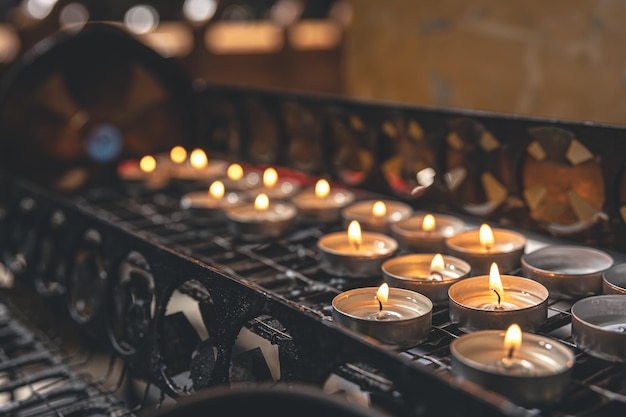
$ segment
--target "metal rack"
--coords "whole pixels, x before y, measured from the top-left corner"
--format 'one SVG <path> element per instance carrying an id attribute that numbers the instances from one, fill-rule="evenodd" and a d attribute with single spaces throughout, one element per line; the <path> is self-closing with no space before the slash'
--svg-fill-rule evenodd
<path id="1" fill-rule="evenodd" d="M 32 281 L 34 276 L 27 273 L 38 261 L 41 244 L 54 236 L 44 225 L 63 212 L 66 246 L 59 245 L 55 256 L 64 264 L 54 286 L 63 290 L 43 296 L 66 300 L 71 315 L 93 336 L 112 347 L 137 375 L 153 382 L 169 395 L 184 395 L 205 387 L 225 383 L 273 381 L 271 374 L 258 369 L 269 361 L 257 349 L 238 362 L 233 350 L 243 327 L 277 348 L 281 382 L 304 382 L 323 385 L 331 375 L 339 376 L 368 392 L 371 403 L 399 415 L 476 415 L 622 415 L 626 407 L 626 365 L 606 363 L 578 351 L 571 341 L 569 302 L 552 300 L 549 306 L 549 319 L 539 332 L 558 339 L 576 351 L 577 360 L 567 401 L 546 410 L 524 409 L 503 398 L 457 378 L 450 371 L 449 342 L 462 333 L 449 321 L 446 307 L 435 308 L 430 338 L 425 343 L 402 352 L 391 351 L 373 341 L 332 325 L 329 304 L 337 292 L 378 282 L 338 278 L 321 271 L 316 260 L 316 241 L 321 234 L 338 229 L 340 225 L 300 225 L 283 238 L 261 243 L 240 242 L 223 220 L 195 220 L 179 209 L 179 198 L 188 186 L 178 184 L 158 192 L 135 187 L 94 188 L 76 197 L 64 198 L 19 181 L 11 182 L 5 236 L 16 227 L 34 230 L 33 244 L 17 241 L 9 245 L 26 260 L 23 279 Z M 119 340 L 112 329 L 117 290 L 126 275 L 120 272 L 128 260 L 151 281 L 152 294 L 141 300 L 141 305 L 153 305 L 149 319 L 142 321 L 126 315 L 122 327 L 142 330 L 134 344 Z M 181 312 L 173 312 L 170 302 L 176 292 L 197 301 L 205 335 Z M 95 304 L 88 315 L 76 313 L 86 301 L 73 283 L 80 281 L 88 288 L 100 288 L 102 301 Z M 76 278 L 80 263 L 93 258 L 88 264 L 98 272 Z M 53 282 L 52 269 L 37 272 Z M 84 280 L 103 278 L 102 285 Z M 243 376 L 232 370 L 240 367 Z"/>

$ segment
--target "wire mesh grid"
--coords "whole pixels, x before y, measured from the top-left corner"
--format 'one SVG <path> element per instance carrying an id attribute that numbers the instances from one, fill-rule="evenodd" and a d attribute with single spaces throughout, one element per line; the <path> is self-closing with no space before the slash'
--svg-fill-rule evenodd
<path id="1" fill-rule="evenodd" d="M 340 224 L 322 225 L 298 225 L 293 232 L 282 238 L 256 243 L 240 242 L 223 219 L 194 218 L 181 211 L 177 192 L 148 192 L 120 194 L 109 189 L 96 191 L 80 198 L 79 204 L 138 233 L 216 268 L 233 277 L 253 283 L 277 296 L 282 297 L 329 321 L 332 310 L 331 302 L 334 296 L 347 289 L 378 284 L 380 280 L 349 279 L 328 274 L 318 266 L 316 244 L 319 237 L 326 233 L 340 229 Z M 566 401 L 548 409 L 529 410 L 530 414 L 560 416 L 622 415 L 626 407 L 626 365 L 609 363 L 595 358 L 579 350 L 572 341 L 570 311 L 572 301 L 550 299 L 548 320 L 537 333 L 556 339 L 573 349 L 576 355 L 574 375 Z M 433 323 L 428 341 L 410 349 L 396 352 L 415 366 L 427 368 L 445 378 L 453 378 L 451 371 L 450 341 L 464 333 L 450 322 L 447 306 L 437 306 L 433 311 Z M 364 364 L 347 364 L 337 371 L 340 375 L 361 385 L 384 392 L 393 392 L 393 383 L 375 369 L 370 369 Z M 257 333 L 268 339 L 289 337 L 283 328 L 273 327 L 275 323 L 258 318 L 248 325 Z M 199 299 L 203 298 L 202 289 L 188 283 L 182 290 Z"/>

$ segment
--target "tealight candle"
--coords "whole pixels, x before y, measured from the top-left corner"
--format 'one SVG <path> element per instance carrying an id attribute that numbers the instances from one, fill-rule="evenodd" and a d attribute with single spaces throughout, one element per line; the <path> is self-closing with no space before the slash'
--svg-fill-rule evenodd
<path id="1" fill-rule="evenodd" d="M 521 234 L 516 232 L 503 229 L 498 229 L 492 230 L 488 225 L 484 224 L 477 230 L 472 230 L 460 233 L 450 238 L 446 239 L 446 252 L 465 260 L 471 265 L 473 274 L 475 275 L 488 273 L 491 263 L 496 262 L 502 271 L 506 273 L 514 271 L 520 267 L 520 259 L 524 252 L 526 242 L 526 238 Z"/>
<path id="2" fill-rule="evenodd" d="M 258 187 L 261 181 L 261 178 L 258 172 L 254 171 L 245 172 L 243 167 L 237 163 L 232 163 L 227 168 L 226 173 L 226 177 L 221 180 L 224 182 L 226 190 L 246 191 Z"/>
<path id="3" fill-rule="evenodd" d="M 167 182 L 168 178 L 167 172 L 159 168 L 163 163 L 159 161 L 153 155 L 144 155 L 139 161 L 135 160 L 127 160 L 120 163 L 117 168 L 118 176 L 125 181 L 134 182 L 145 182 L 148 186 L 155 187 L 163 185 Z"/>
<path id="4" fill-rule="evenodd" d="M 571 307 L 572 321 L 572 333 L 574 341 L 579 348 L 595 357 L 614 362 L 626 362 L 626 297 L 622 295 L 604 295 L 589 297 L 578 301 Z"/>
<path id="5" fill-rule="evenodd" d="M 555 403 L 561 400 L 566 393 L 575 360 L 573 352 L 562 344 L 547 337 L 525 333 L 516 324 L 512 324 L 506 332 L 494 330 L 478 332 L 461 336 L 449 345 L 452 356 L 452 373 L 505 396 L 511 401 L 525 407 L 537 407 Z"/>
<path id="6" fill-rule="evenodd" d="M 602 274 L 613 265 L 613 258 L 605 252 L 595 249 L 580 246 L 562 245 L 547 246 L 525 255 L 521 257 L 522 274 L 543 284 L 550 292 L 550 296 L 554 298 L 580 298 L 591 295 L 602 293 Z"/>
<path id="7" fill-rule="evenodd" d="M 253 188 L 250 192 L 267 194 L 269 198 L 278 199 L 287 199 L 294 195 L 298 191 L 300 187 L 298 183 L 287 179 L 280 179 L 275 168 L 269 167 L 264 170 L 262 177 L 262 186 L 259 188 Z"/>
<path id="8" fill-rule="evenodd" d="M 292 204 L 284 202 L 271 202 L 266 194 L 259 194 L 256 198 L 253 204 L 249 203 L 232 207 L 225 212 L 231 223 L 236 233 L 242 240 L 255 240 L 260 238 L 277 237 L 283 234 L 292 224 L 297 214 L 297 209 Z"/>
<path id="9" fill-rule="evenodd" d="M 334 322 L 354 331 L 374 338 L 392 348 L 406 348 L 417 345 L 427 339 L 430 331 L 432 316 L 432 303 L 426 296 L 408 290 L 395 288 L 389 288 L 385 282 L 378 288 L 373 287 L 353 289 L 337 295 L 332 302 L 332 317 Z"/>
<path id="10" fill-rule="evenodd" d="M 362 232 L 358 221 L 352 221 L 349 226 L 347 233 L 342 231 L 328 234 L 323 236 L 318 240 L 319 258 L 320 267 L 327 273 L 356 278 L 375 277 L 380 275 L 382 263 L 396 252 L 398 245 L 394 239 L 383 234 L 368 232 Z"/>
<path id="11" fill-rule="evenodd" d="M 208 192 L 202 191 L 191 192 L 184 195 L 181 199 L 180 204 L 182 208 L 192 214 L 204 216 L 210 216 L 215 215 L 235 206 L 240 205 L 244 202 L 243 196 L 235 192 L 230 192 L 226 193 L 224 185 L 221 181 L 217 180 L 210 185 Z"/>
<path id="12" fill-rule="evenodd" d="M 372 231 L 382 233 L 389 233 L 391 224 L 409 217 L 412 213 L 412 208 L 408 205 L 399 201 L 381 200 L 364 200 L 351 205 L 342 210 L 342 217 L 345 225 L 349 224 L 353 219 L 359 221 L 364 230 Z"/>
<path id="13" fill-rule="evenodd" d="M 347 205 L 354 201 L 354 194 L 348 190 L 342 189 L 331 189 L 329 183 L 324 179 L 319 179 L 314 188 L 304 190 L 292 198 L 292 202 L 296 205 L 303 219 L 318 222 L 331 222 L 338 221 L 340 217 L 340 210 Z"/>
<path id="14" fill-rule="evenodd" d="M 382 266 L 383 279 L 393 287 L 409 289 L 425 295 L 435 304 L 448 301 L 448 290 L 451 285 L 461 279 L 468 277 L 470 272 L 470 266 L 464 261 L 455 257 L 429 254 L 410 254 L 392 258 L 384 262 Z"/>
<path id="15" fill-rule="evenodd" d="M 614 266 L 605 271 L 603 275 L 603 294 L 619 294 L 626 295 L 626 263 Z"/>
<path id="16" fill-rule="evenodd" d="M 170 159 L 173 163 L 171 167 L 171 173 L 172 177 L 181 180 L 197 181 L 200 180 L 208 180 L 222 176 L 225 172 L 227 164 L 225 161 L 217 160 L 209 160 L 205 152 L 201 149 L 193 149 L 188 158 L 183 147 L 176 147 L 170 151 Z M 183 150 L 186 156 L 182 160 Z"/>
<path id="17" fill-rule="evenodd" d="M 453 284 L 449 289 L 449 312 L 451 321 L 457 324 L 460 329 L 467 332 L 488 329 L 506 329 L 511 323 L 517 323 L 525 330 L 534 330 L 540 327 L 547 319 L 547 302 L 549 294 L 547 289 L 537 282 L 529 279 L 513 276 L 500 276 L 497 265 L 492 263 L 489 275 L 467 278 Z"/>
<path id="18" fill-rule="evenodd" d="M 401 247 L 407 250 L 421 252 L 444 252 L 445 248 L 445 239 L 453 236 L 459 233 L 464 229 L 465 225 L 463 221 L 452 216 L 440 215 L 435 216 L 431 214 L 418 214 L 395 223 L 391 224 L 391 233 L 398 241 Z"/>

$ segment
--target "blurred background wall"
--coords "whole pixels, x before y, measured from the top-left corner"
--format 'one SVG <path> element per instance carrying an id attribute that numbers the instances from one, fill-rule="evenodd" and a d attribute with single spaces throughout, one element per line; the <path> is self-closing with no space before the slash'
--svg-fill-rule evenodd
<path id="1" fill-rule="evenodd" d="M 342 94 L 363 98 L 383 99 L 422 104 L 615 123 L 626 123 L 626 20 L 626 3 L 622 0 L 527 0 L 523 2 L 493 0 L 149 0 L 0 0 L 0 75 L 26 50 L 47 36 L 61 29 L 76 30 L 89 21 L 108 21 L 123 27 L 170 59 L 176 60 L 196 81 Z"/>

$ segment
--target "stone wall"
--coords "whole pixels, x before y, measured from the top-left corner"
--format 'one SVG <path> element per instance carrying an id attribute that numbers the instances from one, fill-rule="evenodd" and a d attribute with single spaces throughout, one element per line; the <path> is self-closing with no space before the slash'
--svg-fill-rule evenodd
<path id="1" fill-rule="evenodd" d="M 626 2 L 619 0 L 398 0 L 350 0 L 354 7 L 354 17 L 346 38 L 343 73 L 346 92 L 357 97 L 395 100 L 432 105 L 615 123 L 626 123 Z"/>

